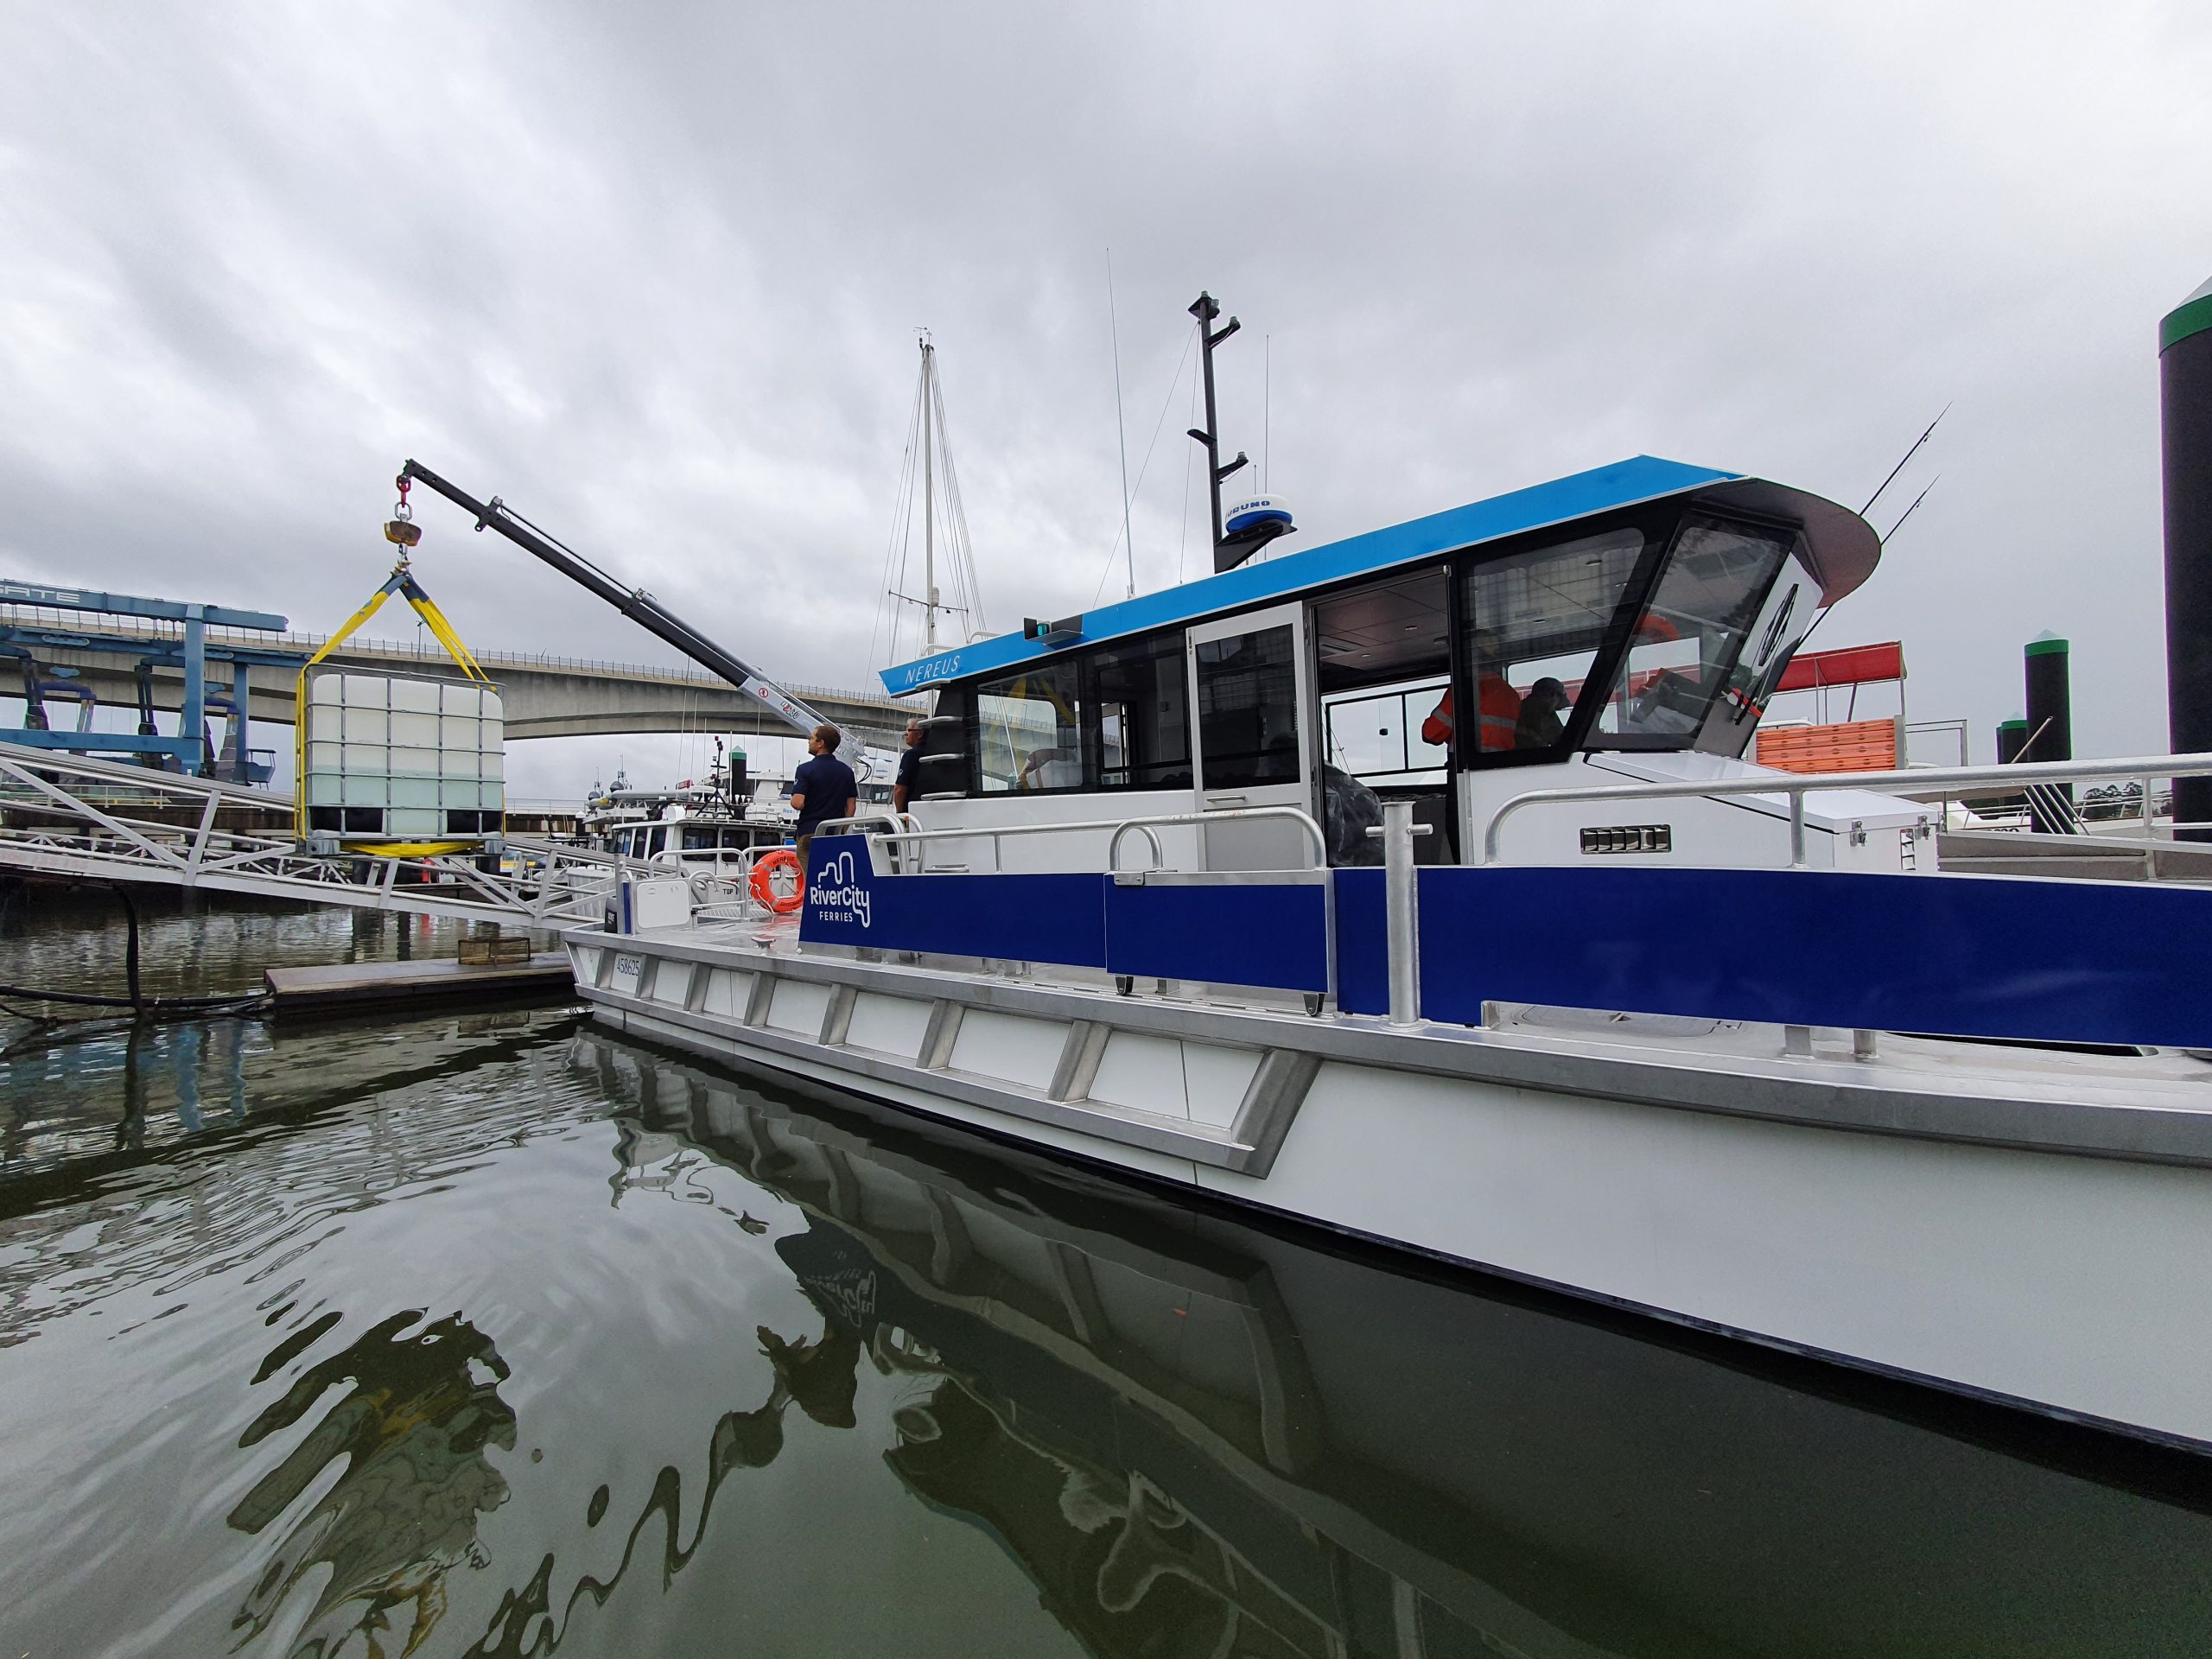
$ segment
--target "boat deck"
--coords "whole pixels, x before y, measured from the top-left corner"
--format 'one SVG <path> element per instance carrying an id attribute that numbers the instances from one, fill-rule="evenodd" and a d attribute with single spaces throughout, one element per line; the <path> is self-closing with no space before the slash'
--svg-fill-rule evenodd
<path id="1" fill-rule="evenodd" d="M 802 944 L 795 918 L 643 930 L 616 943 L 603 934 L 571 933 L 571 944 L 607 946 L 882 996 L 994 1010 L 1054 1024 L 1172 1035 L 1177 1042 L 1299 1053 L 1376 1066 L 1837 1128 L 2212 1166 L 2212 1052 L 2177 1048 L 2065 1047 L 1547 1006 L 1492 1002 L 1481 1027 L 1424 1020 L 1410 1028 L 1325 1007 L 1312 1014 L 1299 995 L 1142 979 L 1122 995 L 1106 975 L 1080 969 Z M 612 995 L 604 963 L 594 986 L 580 972 L 580 988 L 594 1001 L 662 1016 L 669 999 Z M 717 1021 L 741 1042 L 766 1015 L 766 1006 Z M 704 976 L 688 1000 L 703 1001 Z"/>

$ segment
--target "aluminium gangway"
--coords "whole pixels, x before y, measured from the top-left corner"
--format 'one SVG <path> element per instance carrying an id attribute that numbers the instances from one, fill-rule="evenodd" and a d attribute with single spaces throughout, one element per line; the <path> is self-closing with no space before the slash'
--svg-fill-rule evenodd
<path id="1" fill-rule="evenodd" d="M 365 858 L 304 855 L 289 830 L 292 797 L 223 781 L 0 741 L 0 874 L 102 883 L 125 882 L 379 911 L 395 911 L 553 928 L 600 920 L 613 861 L 605 854 L 512 837 L 505 844 L 532 868 L 528 875 L 485 870 L 473 858 L 451 856 Z M 282 833 L 220 826 L 224 809 L 260 811 L 288 826 Z"/>

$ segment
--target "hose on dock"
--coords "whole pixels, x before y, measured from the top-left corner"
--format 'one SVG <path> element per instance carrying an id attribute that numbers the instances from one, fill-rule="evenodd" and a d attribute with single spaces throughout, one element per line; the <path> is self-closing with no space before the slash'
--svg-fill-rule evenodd
<path id="1" fill-rule="evenodd" d="M 202 1012 L 239 1003 L 261 1001 L 265 992 L 239 992 L 205 996 L 151 997 L 110 996 L 0 984 L 0 998 L 106 1007 L 143 1008 L 148 1011 Z"/>
<path id="2" fill-rule="evenodd" d="M 145 1025 L 211 1018 L 244 1017 L 264 1012 L 271 1000 L 266 993 L 246 993 L 218 999 L 161 999 L 134 1008 L 127 999 L 74 997 L 68 1000 L 79 1003 L 93 1003 L 128 1010 L 124 1013 L 67 1019 L 28 1011 L 0 1001 L 0 1014 L 24 1021 L 29 1028 L 0 1047 L 0 1061 L 26 1052 L 124 1033 Z M 0 987 L 0 995 L 12 994 L 48 1001 L 60 1000 L 56 993 L 28 991 L 17 987 Z"/>

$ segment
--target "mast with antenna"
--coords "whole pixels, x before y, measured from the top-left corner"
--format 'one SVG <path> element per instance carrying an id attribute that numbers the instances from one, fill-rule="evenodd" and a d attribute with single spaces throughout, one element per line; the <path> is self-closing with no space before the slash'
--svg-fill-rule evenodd
<path id="1" fill-rule="evenodd" d="M 1224 548 L 1220 484 L 1249 462 L 1242 450 L 1225 466 L 1219 463 L 1219 444 L 1213 357 L 1215 349 L 1238 331 L 1242 324 L 1233 315 L 1224 328 L 1215 332 L 1211 326 L 1221 309 L 1209 292 L 1204 291 L 1188 308 L 1199 325 L 1205 427 L 1190 429 L 1188 435 L 1205 448 L 1208 458 L 1210 511 L 1215 571 L 1219 572 L 1242 562 L 1244 552 Z"/>
<path id="2" fill-rule="evenodd" d="M 1218 332 L 1211 327 L 1221 309 L 1209 293 L 1203 291 L 1188 310 L 1198 321 L 1206 427 L 1192 429 L 1187 435 L 1204 447 L 1207 454 L 1214 570 L 1217 574 L 1236 568 L 1275 537 L 1294 532 L 1291 515 L 1280 499 L 1263 493 L 1238 504 L 1224 523 L 1220 485 L 1249 463 L 1247 454 L 1240 450 L 1230 463 L 1220 464 L 1213 358 L 1214 348 L 1236 333 L 1241 325 L 1234 315 Z"/>
<path id="3" fill-rule="evenodd" d="M 931 431 L 933 425 L 933 346 L 927 330 L 922 332 L 920 342 L 923 413 L 921 425 L 924 470 L 923 510 L 925 537 L 924 604 L 925 651 L 933 655 L 937 648 L 937 613 L 941 598 L 935 579 L 933 454 Z"/>
<path id="4" fill-rule="evenodd" d="M 897 658 L 902 606 L 913 605 L 922 613 L 922 642 L 928 653 L 959 644 L 988 626 L 962 504 L 933 341 L 928 328 L 917 329 L 919 372 L 885 566 L 885 585 L 890 602 L 888 651 Z M 912 582 L 912 523 L 918 494 L 922 521 L 922 567 L 918 586 Z M 962 619 L 950 638 L 940 640 L 939 614 Z"/>

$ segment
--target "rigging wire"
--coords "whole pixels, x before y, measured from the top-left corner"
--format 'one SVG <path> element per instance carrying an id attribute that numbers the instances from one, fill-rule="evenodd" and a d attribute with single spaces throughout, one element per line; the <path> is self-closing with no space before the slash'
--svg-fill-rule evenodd
<path id="1" fill-rule="evenodd" d="M 918 377 L 887 537 L 880 601 L 870 642 L 870 662 L 898 660 L 899 622 L 903 616 L 896 590 L 905 585 L 906 549 L 911 542 L 912 501 L 922 410 L 922 390 Z M 883 655 L 877 656 L 878 638 L 883 638 Z"/>
<path id="2" fill-rule="evenodd" d="M 1123 543 L 1127 563 L 1127 598 L 1135 597 L 1134 551 L 1123 401 L 1118 349 L 1118 327 L 1115 303 L 1109 245 L 1105 251 L 1109 305 L 1109 327 L 1112 341 L 1116 407 L 1116 420 L 1123 507 Z"/>
<path id="3" fill-rule="evenodd" d="M 931 389 L 944 484 L 944 497 L 947 511 L 944 522 L 950 553 L 950 567 L 957 604 L 941 608 L 957 611 L 966 618 L 969 632 L 988 628 L 955 462 L 943 391 L 942 374 L 933 365 Z"/>
<path id="4" fill-rule="evenodd" d="M 1179 359 L 1166 394 L 1134 486 L 1134 492 L 1141 492 L 1159 437 L 1179 385 L 1185 364 L 1189 361 L 1191 350 L 1196 337 L 1193 334 L 1186 338 L 1183 356 Z M 1109 550 L 1105 565 L 1094 594 L 1094 605 L 1103 594 L 1104 583 L 1110 574 L 1115 554 L 1121 550 L 1119 538 Z"/>

